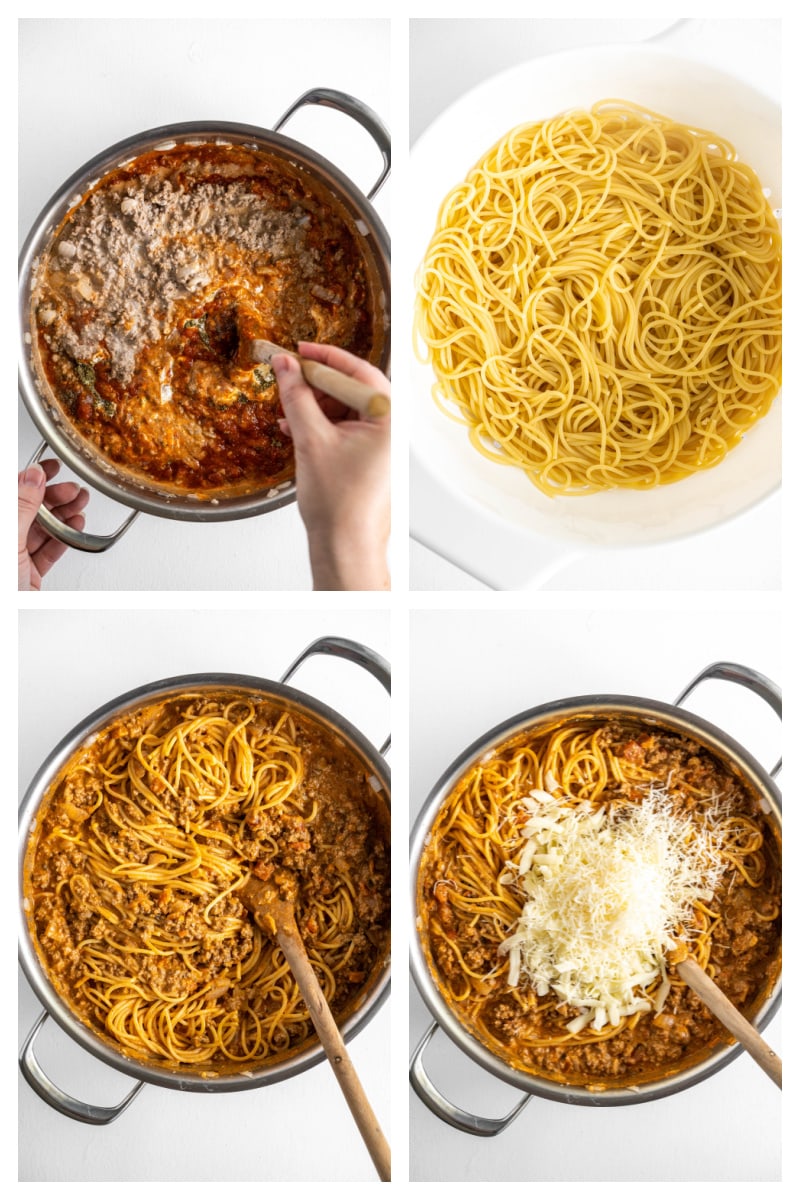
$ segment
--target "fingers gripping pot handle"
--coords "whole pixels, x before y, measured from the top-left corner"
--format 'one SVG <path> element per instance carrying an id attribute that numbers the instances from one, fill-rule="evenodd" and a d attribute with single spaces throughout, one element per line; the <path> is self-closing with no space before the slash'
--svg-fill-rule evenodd
<path id="1" fill-rule="evenodd" d="M 84 1123 L 98 1126 L 110 1124 L 126 1110 L 144 1086 L 144 1081 L 139 1081 L 119 1104 L 109 1107 L 97 1106 L 75 1099 L 54 1083 L 44 1071 L 35 1054 L 35 1041 L 48 1016 L 47 1012 L 43 1011 L 31 1030 L 21 1050 L 19 1060 L 21 1072 L 26 1081 L 41 1099 L 62 1115 Z"/>
<path id="2" fill-rule="evenodd" d="M 391 167 L 391 141 L 389 131 L 375 112 L 357 98 L 337 90 L 325 88 L 313 88 L 303 94 L 287 109 L 274 126 L 274 131 L 279 132 L 295 112 L 304 106 L 315 105 L 332 108 L 343 113 L 356 121 L 369 132 L 380 152 L 383 162 L 383 168 L 376 182 L 366 194 L 369 201 L 375 197 L 387 178 Z"/>
<path id="3" fill-rule="evenodd" d="M 139 515 L 139 510 L 133 510 L 114 533 L 106 535 L 97 535 L 74 529 L 58 518 L 42 503 L 38 511 L 36 521 L 51 537 L 74 549 L 90 553 L 100 553 L 112 547 L 123 535 Z M 42 455 L 47 448 L 47 442 L 42 441 L 26 466 L 40 461 Z"/>
<path id="4" fill-rule="evenodd" d="M 347 639 L 333 636 L 320 638 L 305 648 L 294 660 L 281 678 L 281 683 L 287 683 L 306 659 L 319 654 L 343 658 L 360 666 L 380 682 L 390 696 L 391 694 L 391 674 L 389 664 L 384 658 L 363 644 Z M 380 747 L 380 754 L 385 755 L 392 743 L 390 734 Z"/>
<path id="5" fill-rule="evenodd" d="M 780 719 L 782 719 L 782 696 L 781 689 L 767 677 L 752 669 L 739 664 L 728 662 L 718 662 L 710 665 L 697 674 L 683 690 L 675 701 L 676 706 L 680 706 L 702 682 L 714 679 L 738 684 L 755 693 L 769 705 Z M 773 779 L 780 773 L 783 760 L 779 760 L 769 773 Z"/>
<path id="6" fill-rule="evenodd" d="M 429 1076 L 424 1065 L 424 1052 L 440 1025 L 434 1021 L 420 1042 L 411 1059 L 409 1075 L 412 1088 L 427 1108 L 443 1121 L 462 1132 L 481 1137 L 493 1137 L 504 1131 L 516 1118 L 531 1099 L 531 1095 L 525 1095 L 504 1118 L 486 1118 L 469 1113 L 449 1101 L 438 1089 Z"/>

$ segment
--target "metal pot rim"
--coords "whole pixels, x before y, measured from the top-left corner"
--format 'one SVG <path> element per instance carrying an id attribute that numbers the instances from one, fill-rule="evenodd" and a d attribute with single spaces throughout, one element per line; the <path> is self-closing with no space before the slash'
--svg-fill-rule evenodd
<path id="1" fill-rule="evenodd" d="M 167 141 L 185 142 L 200 139 L 238 144 L 255 142 L 263 152 L 277 155 L 328 188 L 348 213 L 361 239 L 364 258 L 372 263 L 383 290 L 389 289 L 389 234 L 371 203 L 348 177 L 321 154 L 285 135 L 256 125 L 216 121 L 192 121 L 161 126 L 133 134 L 104 149 L 77 169 L 53 194 L 34 221 L 20 253 L 18 287 L 19 325 L 18 384 L 26 409 L 43 438 L 74 472 L 97 490 L 128 507 L 157 516 L 181 520 L 212 522 L 244 518 L 270 512 L 296 500 L 295 480 L 239 496 L 206 499 L 168 493 L 125 472 L 79 443 L 65 419 L 42 398 L 31 362 L 30 335 L 31 278 L 35 262 L 47 244 L 53 229 L 72 206 L 71 201 L 114 167 Z M 387 369 L 390 346 L 389 329 L 389 297 L 387 293 L 381 367 Z"/>
<path id="2" fill-rule="evenodd" d="M 81 1047 L 116 1070 L 143 1081 L 181 1091 L 210 1092 L 238 1091 L 275 1084 L 325 1061 L 325 1051 L 317 1045 L 270 1066 L 206 1077 L 138 1062 L 112 1047 L 81 1022 L 52 986 L 35 950 L 23 905 L 23 866 L 30 829 L 49 784 L 79 745 L 126 711 L 187 691 L 228 689 L 248 692 L 289 703 L 345 740 L 352 750 L 369 765 L 382 787 L 388 805 L 390 798 L 390 768 L 380 754 L 352 724 L 325 703 L 288 684 L 248 675 L 223 673 L 193 673 L 158 680 L 127 691 L 94 710 L 63 737 L 42 762 L 29 785 L 20 806 L 18 831 L 19 961 L 31 987 L 44 1008 Z M 356 1035 L 372 1018 L 387 999 L 390 989 L 390 959 L 389 954 L 369 993 L 340 1027 L 346 1042 Z"/>
<path id="3" fill-rule="evenodd" d="M 410 964 L 412 977 L 427 1008 L 449 1038 L 477 1064 L 505 1082 L 526 1093 L 561 1102 L 596 1107 L 619 1106 L 648 1101 L 675 1094 L 716 1073 L 743 1052 L 740 1044 L 721 1046 L 702 1061 L 674 1074 L 638 1086 L 590 1091 L 585 1087 L 558 1083 L 510 1066 L 481 1042 L 462 1024 L 442 996 L 428 963 L 421 943 L 417 907 L 417 891 L 420 862 L 429 831 L 442 805 L 463 775 L 489 750 L 523 732 L 567 717 L 616 716 L 650 719 L 655 725 L 694 736 L 730 766 L 735 766 L 766 800 L 779 828 L 781 824 L 781 794 L 774 781 L 752 755 L 716 725 L 685 709 L 659 701 L 620 694 L 596 694 L 567 698 L 539 705 L 508 718 L 472 742 L 448 767 L 431 790 L 415 821 L 410 840 L 412 931 L 410 939 Z M 781 980 L 779 976 L 771 995 L 766 998 L 753 1023 L 763 1029 L 781 1005 Z"/>

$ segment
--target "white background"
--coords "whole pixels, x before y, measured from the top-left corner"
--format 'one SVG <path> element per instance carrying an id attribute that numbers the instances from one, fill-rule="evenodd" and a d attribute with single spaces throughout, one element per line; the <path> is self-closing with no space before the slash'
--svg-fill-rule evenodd
<path id="1" fill-rule="evenodd" d="M 310 88 L 321 85 L 350 93 L 375 110 L 391 130 L 388 20 L 357 21 L 137 20 L 22 20 L 20 48 L 20 242 L 24 239 L 41 208 L 63 181 L 91 157 L 122 138 L 150 128 L 183 121 L 211 119 L 271 127 L 295 99 Z M 142 514 L 117 545 L 101 554 L 67 553 L 44 586 L 66 589 L 285 589 L 310 587 L 305 533 L 295 504 L 248 520 L 206 524 L 170 520 Z M 341 169 L 365 194 L 381 172 L 380 154 L 368 133 L 348 117 L 326 108 L 306 109 L 296 114 L 281 132 L 311 147 Z M 89 504 L 86 529 L 106 534 L 118 528 L 127 510 L 96 492 Z M 19 467 L 23 467 L 41 439 L 25 409 L 20 405 Z M 377 213 L 388 225 L 389 183 L 374 200 Z"/>
<path id="2" fill-rule="evenodd" d="M 525 532 L 457 498 L 413 457 L 410 485 L 411 526 L 411 586 L 416 589 L 485 590 L 488 580 L 503 588 L 537 587 L 547 590 L 665 589 L 670 587 L 759 589 L 780 587 L 780 496 L 774 495 L 753 510 L 708 533 L 653 547 L 597 551 L 565 544 L 561 557 L 552 554 L 556 569 L 549 577 L 539 577 Z M 518 63 L 530 62 L 532 73 L 538 56 L 584 46 L 641 42 L 654 37 L 664 49 L 726 70 L 771 96 L 780 96 L 780 24 L 777 20 L 661 19 L 411 21 L 410 35 L 411 84 L 410 125 L 412 136 L 418 136 L 442 111 L 477 84 Z M 408 247 L 414 266 L 425 247 Z M 476 157 L 486 147 L 476 146 Z"/>
<path id="3" fill-rule="evenodd" d="M 375 1180 L 373 1167 L 330 1068 L 323 1063 L 291 1079 L 262 1089 L 219 1095 L 188 1094 L 148 1085 L 113 1125 L 97 1128 L 68 1120 L 45 1105 L 19 1076 L 19 1180 Z M 323 634 L 350 637 L 390 658 L 387 616 L 373 613 L 262 613 L 253 611 L 23 612 L 20 618 L 20 781 L 23 788 L 60 738 L 96 707 L 141 684 L 181 673 L 225 671 L 278 679 L 304 646 Z M 376 745 L 382 744 L 389 730 L 389 700 L 379 682 L 351 662 L 319 656 L 300 667 L 290 684 L 329 704 Z M 49 1020 L 37 1041 L 37 1055 L 54 1081 L 76 1098 L 101 1105 L 117 1104 L 130 1090 L 131 1080 L 94 1059 Z M 351 1056 L 384 1132 L 391 1141 L 389 1091 L 390 1001 L 350 1043 Z M 19 987 L 20 1044 L 42 1008 L 22 974 Z"/>
<path id="4" fill-rule="evenodd" d="M 784 670 L 780 627 L 775 608 L 758 600 L 749 608 L 739 609 L 656 602 L 645 613 L 632 606 L 582 609 L 566 601 L 559 612 L 519 611 L 507 604 L 493 616 L 470 612 L 416 612 L 411 617 L 411 818 L 455 757 L 496 724 L 538 704 L 582 694 L 618 693 L 671 702 L 700 670 L 716 660 L 738 661 L 781 683 Z M 420 1180 L 768 1181 L 780 1179 L 780 1092 L 746 1054 L 710 1079 L 671 1098 L 620 1108 L 572 1107 L 534 1097 L 513 1124 L 496 1138 L 484 1139 L 461 1133 L 444 1124 L 412 1094 L 410 1115 L 411 1179 Z M 686 704 L 742 743 L 770 771 L 780 754 L 781 736 L 778 718 L 760 699 L 734 685 L 713 681 L 702 685 Z M 511 1110 L 520 1094 L 478 1067 L 440 1032 L 426 1052 L 425 1063 L 433 1080 L 448 1099 L 479 1116 L 500 1117 Z M 410 1042 L 415 1047 L 432 1019 L 413 985 L 410 1006 Z M 780 1053 L 780 1013 L 767 1028 L 767 1041 Z"/>
<path id="5" fill-rule="evenodd" d="M 413 744 L 412 814 L 455 755 L 492 724 L 529 705 L 586 690 L 618 690 L 671 700 L 696 669 L 718 656 L 737 658 L 792 686 L 786 703 L 791 743 L 797 744 L 797 485 L 788 476 L 785 563 L 787 633 L 782 652 L 778 644 L 781 595 L 734 600 L 701 591 L 708 583 L 706 555 L 684 545 L 684 562 L 696 573 L 697 597 L 658 595 L 674 578 L 657 552 L 643 552 L 595 585 L 654 589 L 635 597 L 593 596 L 579 564 L 551 582 L 563 594 L 473 596 L 423 592 L 411 597 L 414 621 L 412 740 L 408 735 L 407 596 L 401 563 L 396 564 L 393 614 L 395 833 L 395 973 L 392 1080 L 387 1079 L 388 1005 L 350 1047 L 393 1148 L 396 1188 L 405 1193 L 408 1112 L 415 1144 L 414 1179 L 527 1180 L 560 1180 L 562 1197 L 588 1193 L 566 1179 L 775 1179 L 779 1115 L 777 1092 L 744 1056 L 715 1078 L 678 1097 L 642 1107 L 591 1112 L 533 1100 L 515 1127 L 494 1142 L 458 1135 L 429 1114 L 407 1090 L 408 1006 L 404 958 L 408 747 Z M 106 559 L 70 553 L 55 568 L 42 595 L 18 597 L 9 571 L 2 593 L 3 625 L 0 657 L 12 679 L 21 607 L 20 780 L 21 788 L 58 739 L 95 705 L 147 679 L 203 668 L 279 675 L 296 651 L 320 632 L 348 634 L 388 654 L 384 619 L 363 609 L 371 597 L 340 598 L 360 613 L 340 612 L 332 596 L 282 597 L 279 589 L 310 586 L 302 527 L 294 508 L 251 521 L 206 528 L 144 517 Z M 304 88 L 322 83 L 353 91 L 379 112 L 395 136 L 394 211 L 400 214 L 412 184 L 403 178 L 408 82 L 405 15 L 392 21 L 392 72 L 385 61 L 389 22 L 379 22 L 372 54 L 342 22 L 272 20 L 267 9 L 249 31 L 224 19 L 207 38 L 201 22 L 159 21 L 159 38 L 126 35 L 117 59 L 88 55 L 77 34 L 60 53 L 50 29 L 23 43 L 21 69 L 20 232 L 23 237 L 40 206 L 73 167 L 122 134 L 167 120 L 219 117 L 270 124 Z M 334 1083 L 322 1066 L 279 1087 L 221 1097 L 186 1096 L 147 1087 L 116 1125 L 96 1130 L 56 1116 L 22 1084 L 19 1092 L 20 1180 L 367 1180 L 375 1177 Z M 426 40 L 427 59 L 451 62 L 430 98 L 439 105 L 488 73 L 548 51 L 596 40 L 599 21 L 525 20 L 467 42 L 470 30 L 452 22 Z M 752 534 L 740 521 L 707 555 L 720 588 L 776 589 L 779 528 L 772 520 Z M 42 1059 L 61 1082 L 100 1104 L 116 1102 L 129 1085 L 52 1029 L 40 1040 Z M 434 1077 L 461 1102 L 489 1115 L 502 1115 L 517 1096 L 440 1040 L 444 1056 L 429 1059 Z M 480 589 L 483 585 L 412 542 L 415 587 Z M 344 692 L 316 692 L 380 742 L 388 713 L 380 687 L 364 675 L 368 711 L 357 713 Z M 770 764 L 778 748 L 773 719 L 756 708 L 746 718 L 709 709 L 706 714 L 746 743 L 751 720 L 761 728 L 763 758 Z M 788 1093 L 785 1179 L 797 1178 L 797 1085 Z M 363 189 L 372 182 L 378 154 L 370 144 L 340 164 Z M 13 1187 L 17 1177 L 12 1104 L 7 1102 L 1 1178 Z M 14 112 L 15 25 L 4 26 L 8 112 Z M 395 220 L 395 295 L 401 268 L 411 278 L 414 263 Z M 23 978 L 19 988 L 22 1039 L 39 1008 Z M 406 530 L 404 471 L 394 473 L 395 530 Z M 332 146 L 299 124 L 286 131 L 337 162 Z M 412 1043 L 428 1025 L 427 1011 L 411 988 Z M 36 439 L 25 411 L 20 417 L 20 466 Z M 790 840 L 795 826 L 797 768 L 786 779 Z M 415 6 L 356 2 L 341 9 L 366 14 Z M 312 693 L 324 683 L 310 667 L 295 682 Z M 788 446 L 798 439 L 793 405 L 783 412 Z M 395 404 L 395 451 L 405 455 L 402 412 Z M 178 602 L 189 610 L 166 615 L 133 610 Z M 8 853 L 5 895 L 13 907 L 17 880 Z M 796 142 L 796 103 L 786 96 L 787 128 Z M 190 589 L 182 596 L 149 597 L 140 588 Z M 15 318 L 9 299 L 5 332 L 12 361 Z M 37 45 L 48 46 L 48 57 L 30 68 L 25 57 Z M 458 6 L 436 0 L 424 9 L 438 18 Z M 691 1200 L 714 1189 L 700 1182 L 680 1189 Z M 655 18 L 638 23 L 637 37 L 669 23 Z M 245 596 L 194 593 L 193 588 L 241 589 Z M 6 1090 L 12 1092 L 19 1074 L 9 1053 Z M 331 13 L 330 5 L 308 0 L 301 12 Z M 121 510 L 110 506 L 100 529 L 114 528 Z M 394 375 L 409 351 L 402 328 Z M 789 876 L 786 909 L 796 915 L 795 886 Z M 248 70 L 228 70 L 234 37 L 236 57 Z M 105 500 L 95 495 L 89 510 L 103 516 Z M 521 15 L 531 6 L 512 0 L 506 9 Z M 388 224 L 387 189 L 376 206 Z M 90 604 L 87 612 L 60 612 L 64 605 Z M 796 75 L 796 26 L 788 63 Z M 767 1030 L 777 1047 L 780 1017 Z M 607 619 L 606 604 L 630 614 Z M 785 1057 L 797 1064 L 797 1037 Z M 348 141 L 347 121 L 335 145 Z M 17 457 L 13 437 L 4 452 Z M 7 965 L 14 952 L 9 928 Z"/>

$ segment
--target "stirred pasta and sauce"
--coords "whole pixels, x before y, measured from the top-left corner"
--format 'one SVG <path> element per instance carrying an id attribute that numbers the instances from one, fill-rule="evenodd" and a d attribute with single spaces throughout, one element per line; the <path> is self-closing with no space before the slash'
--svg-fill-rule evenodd
<path id="1" fill-rule="evenodd" d="M 419 353 L 431 363 L 436 380 L 434 396 L 443 411 L 466 425 L 474 448 L 493 461 L 519 467 L 544 494 L 581 495 L 612 488 L 650 488 L 717 465 L 769 409 L 781 384 L 781 239 L 778 221 L 759 179 L 724 138 L 614 99 L 543 121 L 517 126 L 498 142 L 442 202 L 435 232 L 419 270 L 415 326 Z"/>
<path id="2" fill-rule="evenodd" d="M 544 732 L 521 735 L 487 756 L 458 785 L 439 812 L 424 851 L 419 872 L 418 911 L 423 944 L 439 989 L 464 1026 L 509 1065 L 550 1079 L 602 1089 L 660 1078 L 699 1060 L 729 1036 L 674 970 L 680 960 L 691 954 L 741 1011 L 750 1012 L 774 986 L 780 955 L 780 842 L 760 803 L 716 757 L 685 736 L 633 721 L 583 718 Z"/>
<path id="3" fill-rule="evenodd" d="M 289 869 L 298 881 L 297 922 L 312 965 L 337 1021 L 351 1014 L 386 963 L 389 937 L 389 828 L 385 800 L 365 764 L 332 732 L 301 714 L 252 694 L 202 693 L 151 704 L 119 718 L 73 754 L 49 790 L 29 842 L 25 870 L 25 904 L 36 949 L 52 983 L 80 1019 L 125 1055 L 158 1065 L 215 1075 L 277 1061 L 302 1049 L 315 1035 L 305 1004 L 279 946 L 260 931 L 236 894 L 253 870 L 262 879 Z"/>

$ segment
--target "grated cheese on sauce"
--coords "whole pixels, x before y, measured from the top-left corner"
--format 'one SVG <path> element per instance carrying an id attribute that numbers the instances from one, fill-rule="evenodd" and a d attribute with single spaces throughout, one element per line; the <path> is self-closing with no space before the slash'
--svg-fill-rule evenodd
<path id="1" fill-rule="evenodd" d="M 566 1026 L 573 1035 L 590 1025 L 596 1030 L 615 1025 L 632 1013 L 662 1008 L 669 992 L 665 955 L 676 946 L 676 931 L 692 929 L 695 904 L 710 901 L 725 868 L 716 851 L 713 817 L 702 825 L 686 816 L 675 814 L 666 789 L 653 788 L 640 802 L 598 809 L 587 803 L 572 805 L 538 789 L 524 801 L 531 816 L 521 831 L 526 840 L 516 862 L 509 862 L 500 883 L 516 885 L 526 898 L 517 926 L 499 948 L 509 956 L 509 985 L 528 984 L 541 997 L 553 992 L 560 1002 L 583 1010 Z M 660 978 L 662 982 L 651 1001 L 644 991 Z"/>

